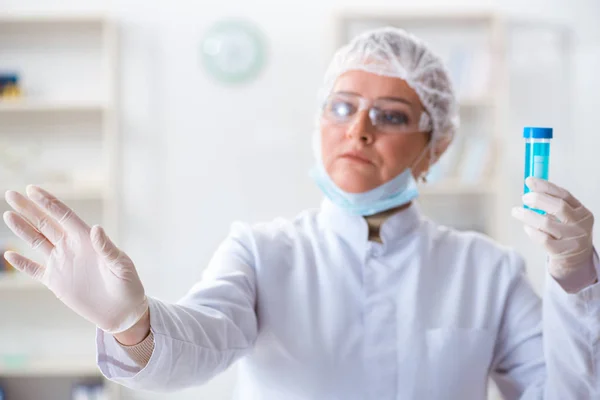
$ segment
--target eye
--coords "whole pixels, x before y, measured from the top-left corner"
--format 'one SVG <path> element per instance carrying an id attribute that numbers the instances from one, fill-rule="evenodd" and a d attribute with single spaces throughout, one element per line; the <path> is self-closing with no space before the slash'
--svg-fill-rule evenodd
<path id="1" fill-rule="evenodd" d="M 343 119 L 350 116 L 356 112 L 356 107 L 348 101 L 340 100 L 333 100 L 329 108 L 331 114 L 337 118 Z"/>
<path id="2" fill-rule="evenodd" d="M 377 121 L 382 124 L 389 125 L 399 126 L 400 125 L 407 125 L 409 122 L 409 118 L 406 113 L 400 111 L 384 110 L 378 110 L 377 117 Z"/>

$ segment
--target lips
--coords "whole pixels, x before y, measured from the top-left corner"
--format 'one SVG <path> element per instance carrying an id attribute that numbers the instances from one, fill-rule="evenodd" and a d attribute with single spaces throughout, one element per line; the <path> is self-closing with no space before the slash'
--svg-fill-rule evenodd
<path id="1" fill-rule="evenodd" d="M 357 152 L 354 152 L 350 151 L 352 152 L 347 152 L 342 154 L 341 157 L 342 158 L 348 159 L 352 161 L 359 162 L 365 164 L 372 164 L 372 163 L 369 158 L 364 155 Z"/>

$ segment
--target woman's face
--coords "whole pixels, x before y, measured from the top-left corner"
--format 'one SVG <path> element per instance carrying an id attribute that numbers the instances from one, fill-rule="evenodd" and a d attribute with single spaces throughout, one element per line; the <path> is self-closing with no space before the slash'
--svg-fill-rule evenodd
<path id="1" fill-rule="evenodd" d="M 414 176 L 421 176 L 428 168 L 429 150 L 426 151 L 430 134 L 418 131 L 419 120 L 424 109 L 416 93 L 401 79 L 381 76 L 361 71 L 350 71 L 341 75 L 337 80 L 333 90 L 334 96 L 338 99 L 328 103 L 321 119 L 321 149 L 325 170 L 338 187 L 347 192 L 354 193 L 366 192 L 388 182 L 407 168 L 412 167 Z M 375 103 L 376 109 L 389 110 L 375 120 L 383 122 L 374 127 L 369 114 L 369 109 L 359 110 L 344 120 L 336 117 L 348 111 L 353 100 L 347 102 L 343 99 L 355 99 L 359 96 Z"/>

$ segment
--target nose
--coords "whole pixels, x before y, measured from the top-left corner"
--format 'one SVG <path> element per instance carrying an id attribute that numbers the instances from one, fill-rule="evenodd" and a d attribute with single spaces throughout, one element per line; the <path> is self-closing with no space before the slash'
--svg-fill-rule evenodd
<path id="1" fill-rule="evenodd" d="M 364 110 L 357 113 L 353 119 L 346 132 L 346 135 L 348 139 L 360 141 L 362 144 L 367 145 L 373 142 L 373 127 L 367 110 Z"/>

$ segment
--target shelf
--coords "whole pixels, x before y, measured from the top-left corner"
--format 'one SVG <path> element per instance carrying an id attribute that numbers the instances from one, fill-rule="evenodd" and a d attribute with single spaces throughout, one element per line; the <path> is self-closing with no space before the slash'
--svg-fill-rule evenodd
<path id="1" fill-rule="evenodd" d="M 52 101 L 16 99 L 11 99 L 7 100 L 0 100 L 0 114 L 15 113 L 37 113 L 41 112 L 72 113 L 101 113 L 109 109 L 104 104 L 97 102 L 75 101 Z"/>
<path id="2" fill-rule="evenodd" d="M 72 200 L 104 200 L 110 197 L 108 193 L 101 187 L 95 187 L 91 186 L 87 187 L 74 187 L 67 185 L 47 185 L 41 184 L 40 187 L 54 195 L 60 199 L 65 201 Z M 9 189 L 18 191 L 24 193 L 26 188 L 22 187 L 11 187 L 5 189 L 1 192 L 2 196 L 2 200 L 4 200 L 4 193 Z"/>
<path id="3" fill-rule="evenodd" d="M 401 22 L 406 23 L 441 23 L 446 24 L 450 23 L 457 24 L 476 24 L 489 23 L 498 18 L 496 14 L 489 12 L 462 12 L 446 11 L 442 10 L 438 12 L 424 11 L 391 11 L 387 8 L 369 7 L 369 9 L 359 8 L 351 8 L 341 13 L 341 17 L 346 20 L 353 19 L 364 21 L 368 20 Z"/>
<path id="4" fill-rule="evenodd" d="M 30 278 L 19 272 L 0 272 L 0 291 L 16 290 L 20 290 L 43 289 L 44 287 L 42 284 Z"/>
<path id="5" fill-rule="evenodd" d="M 102 376 L 98 368 L 93 357 L 88 358 L 74 359 L 53 358 L 43 359 L 29 359 L 28 357 L 10 356 L 4 356 L 0 355 L 0 377 L 28 377 L 32 376 L 39 377 L 49 377 Z"/>
<path id="6" fill-rule="evenodd" d="M 60 25 L 62 28 L 68 25 L 75 26 L 101 26 L 109 20 L 105 15 L 91 14 L 32 14 L 0 14 L 0 29 L 6 27 L 23 29 L 24 28 L 30 28 L 29 24 L 33 26 L 48 25 Z"/>
<path id="7" fill-rule="evenodd" d="M 488 97 L 477 97 L 473 98 L 469 98 L 459 99 L 459 106 L 462 108 L 470 108 L 485 107 L 489 107 L 493 105 L 494 103 L 492 98 Z"/>
<path id="8" fill-rule="evenodd" d="M 420 188 L 420 192 L 424 195 L 467 195 L 471 196 L 476 195 L 493 195 L 495 191 L 494 187 L 490 184 L 466 184 L 461 182 L 445 181 L 446 182 L 434 183 L 427 183 Z"/>

